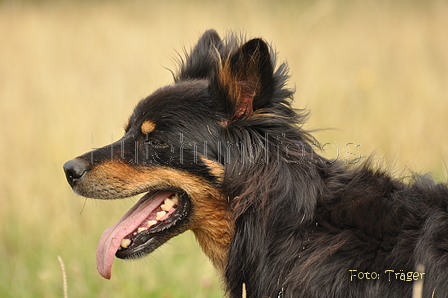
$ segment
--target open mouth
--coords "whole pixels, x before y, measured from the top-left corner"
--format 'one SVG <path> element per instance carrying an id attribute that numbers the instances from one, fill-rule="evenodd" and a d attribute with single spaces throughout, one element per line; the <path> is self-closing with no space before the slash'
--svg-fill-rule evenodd
<path id="1" fill-rule="evenodd" d="M 190 206 L 188 196 L 184 193 L 172 190 L 158 190 L 160 191 L 147 193 L 122 217 L 118 223 L 104 231 L 99 242 L 96 255 L 97 257 L 97 268 L 101 276 L 110 280 L 111 274 L 111 270 L 115 256 L 122 259 L 135 258 L 145 255 L 151 252 L 167 240 L 179 232 L 179 225 L 188 215 Z"/>

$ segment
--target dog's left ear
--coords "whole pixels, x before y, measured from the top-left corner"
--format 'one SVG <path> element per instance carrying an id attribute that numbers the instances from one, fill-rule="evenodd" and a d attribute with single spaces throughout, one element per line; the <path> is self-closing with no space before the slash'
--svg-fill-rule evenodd
<path id="1" fill-rule="evenodd" d="M 203 79 L 208 78 L 213 71 L 214 70 L 216 53 L 218 53 L 219 49 L 221 46 L 221 40 L 218 34 L 215 30 L 212 29 L 205 32 L 201 37 L 196 45 L 193 49 L 190 54 L 186 54 L 186 59 L 181 63 L 181 67 L 179 72 L 175 80 L 177 81 L 191 79 Z"/>
<path id="2" fill-rule="evenodd" d="M 229 117 L 228 121 L 231 123 L 241 119 L 246 119 L 250 118 L 254 111 L 267 106 L 272 95 L 274 86 L 273 79 L 273 66 L 269 46 L 261 39 L 252 39 L 243 45 L 224 59 L 216 73 L 216 81 L 220 93 L 225 95 L 227 101 Z"/>

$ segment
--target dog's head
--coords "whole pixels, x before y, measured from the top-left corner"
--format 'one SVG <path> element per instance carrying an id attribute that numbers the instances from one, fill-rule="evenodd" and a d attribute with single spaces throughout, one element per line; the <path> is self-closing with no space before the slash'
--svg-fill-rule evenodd
<path id="1" fill-rule="evenodd" d="M 174 236 L 189 229 L 193 231 L 204 251 L 218 268 L 223 269 L 233 231 L 231 209 L 234 198 L 246 190 L 244 180 L 256 180 L 257 173 L 248 173 L 245 169 L 261 162 L 267 162 L 264 153 L 254 154 L 254 144 L 263 146 L 265 135 L 281 123 L 294 121 L 295 114 L 289 106 L 290 91 L 283 87 L 287 78 L 285 64 L 274 73 L 274 63 L 269 46 L 262 39 L 254 39 L 240 44 L 237 38 L 232 37 L 223 42 L 215 31 L 210 30 L 203 35 L 196 46 L 181 65 L 174 84 L 161 88 L 137 104 L 125 128 L 125 135 L 116 142 L 78 157 L 65 163 L 64 168 L 68 182 L 76 193 L 86 197 L 100 199 L 118 199 L 142 194 L 141 199 L 123 217 L 118 223 L 104 232 L 97 249 L 97 268 L 103 277 L 110 278 L 114 256 L 121 258 L 133 258 L 146 255 Z"/>

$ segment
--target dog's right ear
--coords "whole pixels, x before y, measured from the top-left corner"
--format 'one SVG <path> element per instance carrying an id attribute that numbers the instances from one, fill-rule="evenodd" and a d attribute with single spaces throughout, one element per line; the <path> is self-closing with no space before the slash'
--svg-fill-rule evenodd
<path id="1" fill-rule="evenodd" d="M 178 75 L 176 81 L 187 79 L 204 79 L 210 77 L 215 67 L 216 63 L 216 54 L 215 54 L 221 43 L 221 39 L 218 34 L 215 30 L 212 29 L 205 32 L 199 40 L 196 45 L 190 53 L 191 54 L 186 54 L 186 60 L 182 62 L 180 70 Z"/>
<path id="2" fill-rule="evenodd" d="M 269 106 L 274 87 L 273 70 L 273 63 L 271 59 L 270 48 L 262 39 L 256 38 L 247 42 L 232 52 L 225 58 L 221 62 L 220 66 L 215 74 L 214 86 L 217 93 L 224 97 L 227 104 L 228 124 L 242 119 L 249 119 L 256 110 Z"/>

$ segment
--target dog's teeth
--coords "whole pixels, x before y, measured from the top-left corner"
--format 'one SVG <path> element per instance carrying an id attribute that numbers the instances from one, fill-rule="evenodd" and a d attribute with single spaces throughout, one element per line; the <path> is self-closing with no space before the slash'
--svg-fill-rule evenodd
<path id="1" fill-rule="evenodd" d="M 149 228 L 157 223 L 157 221 L 155 220 L 149 220 L 147 223 L 147 228 Z"/>
<path id="2" fill-rule="evenodd" d="M 161 205 L 161 209 L 164 211 L 169 211 L 174 205 L 174 203 L 172 199 L 167 198 L 167 200 L 166 198 L 163 205 Z"/>
<path id="3" fill-rule="evenodd" d="M 167 211 L 159 211 L 161 212 L 157 212 L 156 216 L 156 220 L 160 220 L 161 218 L 165 216 L 166 212 Z"/>
<path id="4" fill-rule="evenodd" d="M 166 198 L 164 201 L 163 205 L 161 205 L 161 209 L 164 211 L 168 211 L 174 206 L 177 204 L 178 204 L 178 196 L 177 194 L 170 198 Z"/>
<path id="5" fill-rule="evenodd" d="M 131 243 L 131 240 L 130 239 L 126 239 L 126 238 L 122 240 L 120 246 L 123 248 L 128 248 Z"/>
<path id="6" fill-rule="evenodd" d="M 139 227 L 137 231 L 137 233 L 140 233 L 148 229 L 144 227 Z"/>

